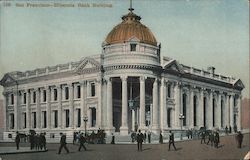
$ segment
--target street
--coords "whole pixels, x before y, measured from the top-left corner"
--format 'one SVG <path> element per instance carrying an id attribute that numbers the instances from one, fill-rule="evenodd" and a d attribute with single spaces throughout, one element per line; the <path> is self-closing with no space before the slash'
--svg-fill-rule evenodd
<path id="1" fill-rule="evenodd" d="M 79 152 L 77 152 L 79 145 L 66 144 L 71 152 L 68 155 L 64 149 L 60 155 L 57 154 L 58 150 L 59 144 L 47 144 L 48 152 L 18 154 L 0 155 L 3 160 L 44 160 L 48 159 L 57 160 L 79 159 L 100 160 L 160 160 L 183 159 L 195 159 L 199 160 L 204 159 L 243 159 L 244 157 L 250 149 L 249 138 L 249 134 L 244 134 L 243 144 L 241 149 L 237 148 L 236 142 L 234 136 L 228 136 L 220 138 L 220 144 L 218 149 L 206 144 L 200 144 L 200 140 L 191 140 L 180 142 L 176 142 L 175 144 L 177 151 L 172 148 L 168 152 L 168 143 L 162 144 L 143 144 L 143 151 L 138 153 L 136 144 L 117 144 L 113 145 L 109 144 L 90 144 L 86 145 L 87 151 L 82 150 Z M 0 143 L 0 147 L 14 146 L 14 143 Z M 29 146 L 29 144 L 22 143 L 20 147 Z"/>

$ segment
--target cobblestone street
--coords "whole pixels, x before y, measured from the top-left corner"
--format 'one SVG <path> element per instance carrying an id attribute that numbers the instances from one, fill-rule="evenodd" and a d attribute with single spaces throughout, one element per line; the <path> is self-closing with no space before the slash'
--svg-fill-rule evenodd
<path id="1" fill-rule="evenodd" d="M 149 144 L 143 145 L 143 151 L 138 153 L 136 144 L 118 144 L 112 145 L 110 144 L 86 145 L 88 149 L 87 151 L 82 150 L 81 152 L 78 152 L 78 145 L 67 144 L 70 151 L 68 155 L 64 149 L 60 155 L 57 154 L 58 150 L 59 144 L 48 144 L 48 152 L 18 154 L 0 155 L 3 160 L 43 160 L 47 159 L 60 160 L 74 159 L 75 160 L 79 159 L 102 160 L 158 160 L 181 159 L 232 159 L 243 159 L 244 157 L 250 149 L 249 138 L 249 134 L 245 134 L 243 141 L 243 148 L 239 149 L 236 146 L 236 142 L 234 136 L 221 137 L 220 147 L 217 149 L 205 144 L 200 144 L 200 140 L 196 140 L 180 142 L 176 142 L 177 151 L 172 150 L 168 152 L 168 144 Z M 14 143 L 0 143 L 0 147 L 5 147 L 14 146 Z M 21 144 L 21 147 L 28 146 L 28 144 Z"/>

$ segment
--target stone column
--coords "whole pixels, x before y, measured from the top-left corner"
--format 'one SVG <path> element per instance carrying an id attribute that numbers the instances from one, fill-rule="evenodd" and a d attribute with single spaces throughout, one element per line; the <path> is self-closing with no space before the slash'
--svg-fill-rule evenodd
<path id="1" fill-rule="evenodd" d="M 152 107 L 153 111 L 153 116 L 152 129 L 154 133 L 158 134 L 159 130 L 159 120 L 158 122 L 159 110 L 158 95 L 158 80 L 156 77 L 153 85 L 153 109 Z"/>
<path id="2" fill-rule="evenodd" d="M 86 127 L 84 126 L 85 124 L 84 120 L 83 120 L 86 115 L 87 117 L 87 114 L 85 110 L 86 102 L 86 83 L 88 82 L 84 81 L 81 81 L 80 86 L 81 84 L 81 89 L 80 87 L 81 93 L 81 98 L 80 96 L 81 100 L 80 104 L 81 106 L 80 105 L 81 111 L 81 128 L 82 128 Z"/>
<path id="3" fill-rule="evenodd" d="M 232 93 L 230 96 L 230 125 L 232 128 L 233 131 L 234 123 L 234 96 Z"/>
<path id="4" fill-rule="evenodd" d="M 174 127 L 179 128 L 180 126 L 179 114 L 182 112 L 180 112 L 181 102 L 180 104 L 181 95 L 180 91 L 181 83 L 177 82 L 175 85 L 175 97 L 174 95 L 175 99 L 175 122 Z"/>
<path id="5" fill-rule="evenodd" d="M 199 128 L 200 127 L 205 127 L 204 124 L 204 92 L 205 88 L 201 88 L 200 91 L 199 108 L 198 106 L 199 110 L 198 108 L 198 114 L 199 112 L 197 120 Z"/>
<path id="6" fill-rule="evenodd" d="M 58 95 L 57 93 L 58 98 L 57 96 L 58 104 L 58 128 L 62 129 L 63 128 L 62 121 L 62 113 L 63 115 L 62 110 L 62 90 L 61 85 L 59 85 L 56 87 Z"/>
<path id="7" fill-rule="evenodd" d="M 220 112 L 222 112 L 221 107 L 221 100 L 222 92 L 219 92 L 218 95 L 218 99 L 216 109 L 217 107 L 216 113 L 215 111 L 216 117 L 216 121 L 215 125 L 219 128 L 222 128 L 222 124 L 221 120 L 222 116 L 221 118 L 222 113 Z"/>
<path id="8" fill-rule="evenodd" d="M 229 118 L 230 114 L 230 110 L 229 112 L 230 104 L 229 102 L 230 100 L 229 96 L 230 97 L 228 94 L 225 96 L 225 124 L 229 129 L 230 123 L 230 116 Z"/>
<path id="9" fill-rule="evenodd" d="M 40 129 L 41 127 L 41 114 L 40 99 L 40 90 L 38 87 L 36 90 L 36 106 L 37 106 L 36 110 L 37 108 L 36 113 L 36 119 L 37 117 L 36 124 L 37 128 Z"/>
<path id="10" fill-rule="evenodd" d="M 97 85 L 98 99 L 97 114 L 97 126 L 98 128 L 102 128 L 103 124 L 102 123 L 102 113 L 103 113 L 102 109 L 103 105 L 102 107 L 102 99 L 103 99 L 102 95 L 103 97 L 102 92 L 102 78 L 100 77 L 97 81 Z"/>
<path id="11" fill-rule="evenodd" d="M 237 107 L 238 109 L 238 115 L 237 126 L 238 130 L 239 130 L 243 129 L 241 127 L 241 116 L 242 112 L 241 114 L 242 110 L 242 97 L 243 96 L 239 95 Z"/>
<path id="12" fill-rule="evenodd" d="M 128 101 L 127 86 L 127 76 L 123 76 L 121 77 L 122 83 L 122 123 L 120 129 L 120 134 L 123 135 L 127 135 L 128 133 L 128 112 L 127 114 L 128 110 Z"/>
<path id="13" fill-rule="evenodd" d="M 18 120 L 19 116 L 18 115 L 18 90 L 15 90 L 13 94 L 14 94 L 14 130 L 18 130 L 19 129 Z"/>
<path id="14" fill-rule="evenodd" d="M 46 94 L 47 98 L 46 96 L 47 103 L 46 107 L 47 119 L 47 129 L 51 129 L 51 88 L 48 86 L 45 87 L 46 91 Z"/>
<path id="15" fill-rule="evenodd" d="M 8 113 L 7 110 L 7 105 L 8 107 L 7 101 L 8 97 L 7 99 L 8 94 L 5 92 L 3 92 L 3 97 L 4 95 L 3 102 L 3 120 L 4 122 L 3 123 L 4 131 L 8 131 L 9 129 L 9 124 L 7 120 L 9 119 Z"/>
<path id="16" fill-rule="evenodd" d="M 69 90 L 69 117 L 70 115 L 69 127 L 74 128 L 75 127 L 73 123 L 74 121 L 74 108 L 73 93 L 74 93 L 73 90 L 73 86 L 70 82 L 70 84 L 68 84 Z"/>
<path id="17" fill-rule="evenodd" d="M 164 78 L 161 79 L 160 94 L 160 118 L 161 122 L 160 120 L 161 128 L 160 126 L 161 130 L 163 130 L 167 128 L 167 118 L 166 103 L 166 83 Z"/>
<path id="18" fill-rule="evenodd" d="M 195 88 L 191 87 L 190 88 L 190 95 L 189 99 L 190 109 L 189 107 L 190 111 L 189 113 L 191 114 L 187 115 L 188 117 L 189 115 L 189 128 L 194 128 L 194 93 L 193 89 Z"/>
<path id="19" fill-rule="evenodd" d="M 207 125 L 209 129 L 212 129 L 213 127 L 213 91 L 211 90 L 209 94 L 209 103 L 206 111 L 207 113 L 207 117 L 206 115 L 207 121 L 206 120 L 207 124 Z"/>
<path id="20" fill-rule="evenodd" d="M 108 127 L 107 129 L 111 132 L 112 132 L 113 126 L 113 106 L 112 91 L 112 80 L 113 79 L 109 78 L 107 80 L 107 127 Z"/>
<path id="21" fill-rule="evenodd" d="M 145 78 L 146 77 L 142 76 L 140 78 L 140 122 L 139 127 L 141 130 L 145 130 L 146 125 L 145 124 Z"/>
<path id="22" fill-rule="evenodd" d="M 30 124 L 31 120 L 30 105 L 30 100 L 31 100 L 30 96 L 30 92 L 27 88 L 26 91 L 26 127 L 28 131 L 31 127 L 31 122 Z"/>

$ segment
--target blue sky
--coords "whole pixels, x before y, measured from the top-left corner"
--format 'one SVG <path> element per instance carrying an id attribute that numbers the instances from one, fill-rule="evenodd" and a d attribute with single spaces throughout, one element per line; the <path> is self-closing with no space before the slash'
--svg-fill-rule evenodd
<path id="1" fill-rule="evenodd" d="M 133 3 L 134 12 L 142 17 L 141 22 L 150 28 L 154 34 L 158 42 L 162 43 L 162 55 L 176 59 L 181 63 L 199 68 L 204 69 L 212 65 L 216 67 L 216 73 L 238 77 L 242 80 L 246 87 L 243 92 L 243 97 L 249 97 L 249 4 L 248 0 L 157 0 L 153 1 L 147 0 L 134 0 Z M 91 0 L 72 1 L 60 1 L 61 3 L 72 4 L 76 5 L 82 3 L 92 5 L 92 3 L 103 4 L 112 4 L 112 7 L 87 7 L 83 8 L 75 7 L 15 7 L 16 3 L 27 5 L 27 3 L 35 3 L 52 4 L 58 1 L 11 1 L 11 7 L 4 7 L 2 2 L 0 10 L 0 75 L 2 77 L 4 73 L 17 70 L 22 71 L 74 61 L 78 60 L 85 56 L 101 54 L 101 45 L 107 35 L 115 25 L 121 22 L 121 16 L 128 13 L 129 0 Z M 2 92 L 2 87 L 0 87 L 0 92 Z"/>

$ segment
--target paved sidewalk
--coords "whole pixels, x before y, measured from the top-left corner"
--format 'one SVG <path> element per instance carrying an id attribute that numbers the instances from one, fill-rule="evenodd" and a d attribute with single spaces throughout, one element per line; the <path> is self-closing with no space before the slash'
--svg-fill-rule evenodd
<path id="1" fill-rule="evenodd" d="M 48 150 L 30 150 L 30 147 L 20 147 L 18 151 L 16 148 L 17 147 L 0 147 L 0 155 L 10 154 L 14 154 L 27 153 L 32 153 L 41 152 L 45 152 Z"/>

